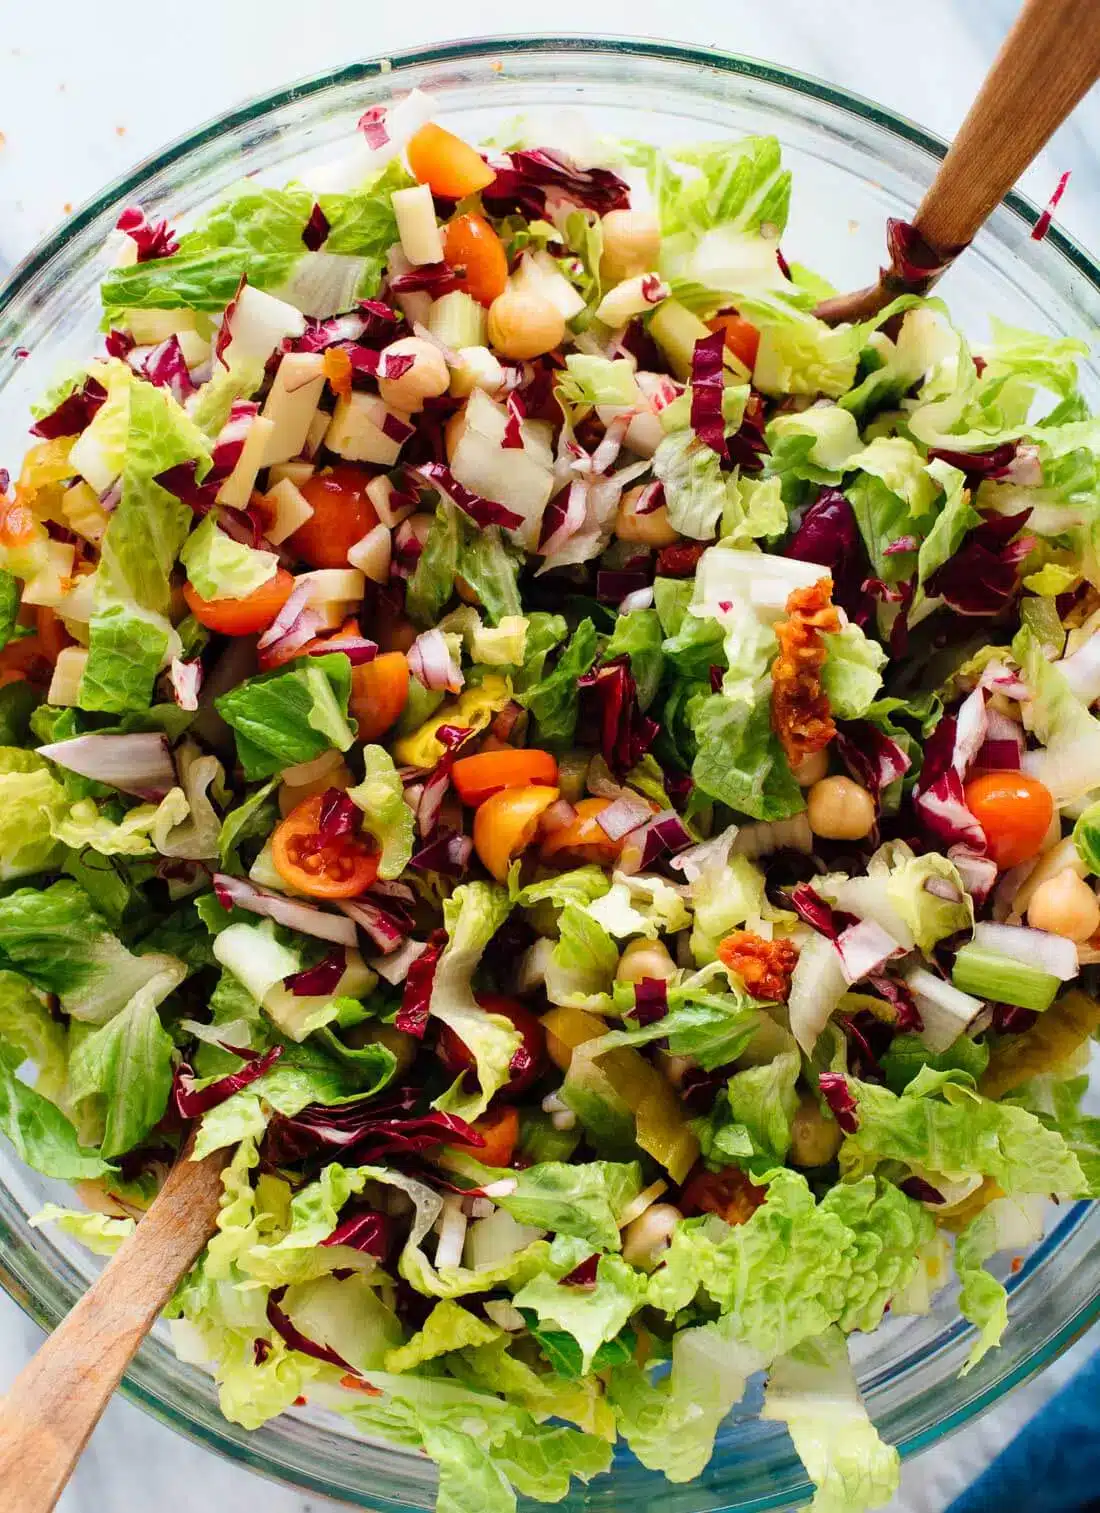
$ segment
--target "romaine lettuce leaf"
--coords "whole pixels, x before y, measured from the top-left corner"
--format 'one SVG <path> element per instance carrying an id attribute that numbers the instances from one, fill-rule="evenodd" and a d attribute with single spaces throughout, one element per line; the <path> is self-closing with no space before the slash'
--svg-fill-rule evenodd
<path id="1" fill-rule="evenodd" d="M 414 815 L 404 800 L 402 784 L 391 757 L 382 746 L 370 744 L 363 748 L 364 780 L 349 791 L 349 796 L 363 812 L 363 828 L 377 840 L 381 853 L 378 875 L 384 879 L 398 878 L 404 870 L 412 854 L 414 842 Z"/>
<path id="2" fill-rule="evenodd" d="M 278 556 L 272 552 L 259 550 L 234 540 L 217 527 L 217 511 L 211 510 L 185 540 L 178 557 L 186 569 L 189 581 L 203 599 L 245 599 L 274 576 L 278 567 Z"/>
<path id="3" fill-rule="evenodd" d="M 112 1169 L 97 1151 L 84 1148 L 72 1124 L 55 1104 L 22 1080 L 18 1074 L 25 1058 L 23 1051 L 0 1040 L 0 1129 L 11 1143 L 18 1157 L 33 1169 L 46 1176 L 72 1182 L 100 1177 Z"/>
<path id="4" fill-rule="evenodd" d="M 691 774 L 699 788 L 741 814 L 768 821 L 788 818 L 804 809 L 805 802 L 770 722 L 770 698 L 766 693 L 751 704 L 718 693 L 703 701 L 696 720 L 697 748 Z"/>
<path id="5" fill-rule="evenodd" d="M 104 595 L 97 595 L 97 604 L 90 621 L 89 655 L 80 682 L 78 694 L 80 707 L 84 710 L 117 713 L 148 708 L 152 702 L 155 677 L 170 659 L 178 642 L 169 620 L 160 613 L 143 609 L 133 601 L 111 599 Z"/>
<path id="6" fill-rule="evenodd" d="M 609 933 L 587 909 L 573 903 L 565 903 L 559 922 L 559 939 L 549 960 L 546 973 L 546 992 L 551 1002 L 581 1008 L 597 1006 L 610 990 L 612 977 L 618 964 L 619 952 Z"/>
<path id="7" fill-rule="evenodd" d="M 54 833 L 54 828 L 64 815 L 67 806 L 64 791 L 51 774 L 44 759 L 33 753 L 16 747 L 0 746 L 0 881 L 5 882 L 56 867 L 61 861 L 63 849 Z"/>
<path id="8" fill-rule="evenodd" d="M 822 633 L 828 656 L 822 670 L 822 684 L 833 717 L 844 719 L 863 718 L 882 685 L 882 671 L 888 660 L 886 653 L 877 642 L 868 638 L 861 628 L 850 622 L 837 633 Z"/>
<path id="9" fill-rule="evenodd" d="M 552 670 L 517 695 L 517 700 L 529 710 L 537 723 L 538 743 L 557 750 L 573 743 L 578 715 L 579 695 L 577 685 L 579 678 L 591 668 L 596 659 L 598 647 L 596 631 L 592 621 L 586 618 L 580 622 Z"/>
<path id="10" fill-rule="evenodd" d="M 346 716 L 352 676 L 348 658 L 340 652 L 322 656 L 302 658 L 286 666 L 244 681 L 215 701 L 219 713 L 235 731 L 238 755 L 247 781 L 259 781 L 280 773 L 285 767 L 314 759 L 330 748 L 348 750 L 355 736 Z"/>

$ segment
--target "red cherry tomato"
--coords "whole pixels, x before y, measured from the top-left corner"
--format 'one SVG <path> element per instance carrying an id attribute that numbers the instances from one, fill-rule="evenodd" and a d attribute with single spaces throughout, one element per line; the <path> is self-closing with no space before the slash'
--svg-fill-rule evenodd
<path id="1" fill-rule="evenodd" d="M 1001 870 L 1008 869 L 1036 856 L 1049 829 L 1054 811 L 1052 794 L 1040 781 L 1020 771 L 1011 770 L 986 773 L 968 783 L 965 788 L 966 804 L 985 832 L 988 852 Z"/>
<path id="2" fill-rule="evenodd" d="M 185 583 L 183 589 L 184 598 L 194 618 L 208 629 L 231 636 L 242 636 L 265 630 L 270 626 L 294 589 L 295 580 L 285 569 L 279 568 L 271 579 L 243 598 L 204 599 L 190 583 Z"/>
<path id="3" fill-rule="evenodd" d="M 290 536 L 286 544 L 291 552 L 314 568 L 339 568 L 348 566 L 348 550 L 378 523 L 378 517 L 365 491 L 374 474 L 360 468 L 349 466 L 338 466 L 313 475 L 302 484 L 301 492 L 314 511 L 313 515 Z"/>
<path id="4" fill-rule="evenodd" d="M 318 794 L 300 803 L 277 828 L 272 839 L 272 858 L 279 873 L 291 886 L 311 896 L 326 899 L 353 898 L 364 892 L 376 878 L 380 857 L 360 835 L 350 834 L 328 839 L 322 835 L 320 825 L 323 795 Z"/>
<path id="5" fill-rule="evenodd" d="M 765 1200 L 768 1190 L 754 1184 L 746 1174 L 737 1167 L 729 1166 L 716 1173 L 700 1168 L 687 1180 L 681 1195 L 680 1208 L 686 1216 L 715 1213 L 732 1226 L 746 1222 Z"/>
<path id="6" fill-rule="evenodd" d="M 525 1091 L 539 1076 L 545 1064 L 545 1033 L 539 1019 L 515 999 L 492 993 L 475 994 L 478 1004 L 488 1012 L 507 1018 L 524 1038 L 511 1060 L 509 1083 L 495 1096 L 505 1100 L 513 1098 Z M 438 1043 L 438 1053 L 449 1075 L 455 1077 L 476 1067 L 475 1058 L 461 1039 L 449 1026 L 443 1026 Z"/>

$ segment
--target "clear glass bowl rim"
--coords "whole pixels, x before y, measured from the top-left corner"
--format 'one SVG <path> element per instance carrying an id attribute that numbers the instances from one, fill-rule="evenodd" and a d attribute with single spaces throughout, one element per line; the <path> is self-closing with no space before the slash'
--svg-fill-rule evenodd
<path id="1" fill-rule="evenodd" d="M 724 51 L 649 38 L 591 36 L 579 33 L 553 37 L 541 35 L 498 35 L 401 50 L 347 64 L 255 97 L 213 118 L 144 159 L 84 203 L 16 265 L 0 288 L 0 318 L 26 292 L 62 249 L 110 208 L 138 193 L 148 180 L 224 133 L 248 125 L 285 106 L 300 103 L 325 90 L 386 76 L 399 85 L 402 69 L 535 53 L 610 55 L 632 60 L 687 64 L 777 86 L 851 114 L 942 160 L 949 144 L 910 119 L 856 93 L 778 64 Z M 1041 1347 L 955 1412 L 898 1445 L 905 1457 L 927 1449 L 971 1421 L 1014 1387 L 1038 1374 L 1100 1318 L 1100 1283 L 1094 1293 Z M 126 1375 L 120 1386 L 121 1393 L 170 1428 L 264 1476 L 285 1480 L 287 1474 L 264 1454 L 194 1419 Z M 1100 294 L 1100 263 L 1061 228 L 1051 223 L 1043 238 Z M 28 1294 L 0 1256 L 0 1285 L 36 1323 L 48 1331 L 60 1321 L 61 1310 Z M 1014 190 L 1001 203 L 1033 229 L 1042 211 Z M 291 1480 L 305 1491 L 332 1496 L 323 1480 L 296 1468 Z M 1064 1240 L 1084 1221 L 1089 1204 L 1077 1203 L 1058 1226 Z M 756 1510 L 780 1506 L 770 1496 L 751 1505 Z M 1046 1237 L 1033 1259 L 1048 1249 L 1054 1237 Z"/>

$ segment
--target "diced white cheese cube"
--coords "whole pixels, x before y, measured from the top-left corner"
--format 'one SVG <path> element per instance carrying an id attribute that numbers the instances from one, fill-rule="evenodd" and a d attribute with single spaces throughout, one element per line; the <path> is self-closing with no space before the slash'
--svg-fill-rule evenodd
<path id="1" fill-rule="evenodd" d="M 320 569 L 296 576 L 296 585 L 308 587 L 306 606 L 317 608 L 329 603 L 358 603 L 362 599 L 365 589 L 365 578 L 363 572 L 355 568 L 349 567 L 334 569 Z"/>
<path id="2" fill-rule="evenodd" d="M 539 297 L 551 303 L 567 321 L 578 315 L 585 307 L 584 299 L 564 275 L 550 254 L 542 249 L 533 253 L 525 251 L 516 270 L 511 276 L 510 283 L 513 288 Z"/>
<path id="3" fill-rule="evenodd" d="M 271 435 L 275 430 L 274 422 L 261 416 L 256 416 L 252 421 L 236 466 L 220 487 L 216 496 L 218 503 L 241 509 L 247 506 Z"/>
<path id="4" fill-rule="evenodd" d="M 391 533 L 388 527 L 380 522 L 348 550 L 348 559 L 351 564 L 362 571 L 366 577 L 377 583 L 384 584 L 389 580 L 391 556 Z"/>
<path id="5" fill-rule="evenodd" d="M 174 334 L 196 330 L 196 313 L 189 309 L 130 309 L 125 312 L 124 323 L 137 344 L 155 346 Z M 126 238 L 133 246 L 132 239 Z"/>
<path id="6" fill-rule="evenodd" d="M 397 462 L 405 438 L 395 439 L 382 430 L 387 417 L 393 415 L 401 425 L 408 425 L 408 416 L 398 412 L 389 411 L 379 396 L 356 391 L 338 398 L 330 425 L 325 435 L 325 446 L 348 460 L 375 463 L 388 468 Z"/>
<path id="7" fill-rule="evenodd" d="M 261 414 L 273 422 L 274 429 L 268 441 L 262 460 L 264 466 L 287 461 L 299 455 L 307 440 L 310 425 L 316 413 L 325 382 L 323 354 L 319 353 L 288 353 L 281 360 Z"/>
<path id="8" fill-rule="evenodd" d="M 87 482 L 79 481 L 66 490 L 61 499 L 61 512 L 68 527 L 93 544 L 98 544 L 101 540 L 110 518 L 108 512 L 103 508 L 95 491 Z"/>
<path id="9" fill-rule="evenodd" d="M 304 460 L 296 459 L 271 466 L 268 474 L 269 490 L 287 478 L 299 488 L 314 474 L 315 469 L 313 464 Z"/>
<path id="10" fill-rule="evenodd" d="M 81 679 L 88 659 L 89 652 L 81 647 L 66 647 L 58 654 L 47 696 L 47 703 L 56 706 L 75 706 L 78 702 Z"/>
<path id="11" fill-rule="evenodd" d="M 289 478 L 283 478 L 267 491 L 266 499 L 273 508 L 273 516 L 264 533 L 268 541 L 276 545 L 282 543 L 312 516 L 313 508 L 304 497 L 296 483 Z"/>
<path id="12" fill-rule="evenodd" d="M 70 582 L 75 559 L 75 549 L 73 545 L 50 540 L 46 547 L 46 563 L 36 575 L 25 583 L 21 602 L 25 605 L 56 608 L 63 601 L 71 586 Z"/>
<path id="13" fill-rule="evenodd" d="M 329 412 L 319 409 L 312 418 L 302 450 L 304 458 L 313 458 L 319 450 L 326 437 L 332 418 Z"/>
<path id="14" fill-rule="evenodd" d="M 423 184 L 393 192 L 391 199 L 402 249 L 409 262 L 415 265 L 436 263 L 444 260 L 444 249 L 429 185 Z"/>
<path id="15" fill-rule="evenodd" d="M 450 394 L 455 397 L 467 397 L 476 387 L 492 393 L 500 389 L 504 381 L 504 373 L 500 361 L 486 346 L 474 346 L 460 349 L 458 353 L 459 364 L 451 369 Z"/>
<path id="16" fill-rule="evenodd" d="M 194 330 L 186 330 L 176 333 L 183 359 L 189 369 L 200 367 L 210 359 L 212 350 L 211 342 Z"/>
<path id="17" fill-rule="evenodd" d="M 229 320 L 231 338 L 221 357 L 225 367 L 231 367 L 242 361 L 266 361 L 284 339 L 300 336 L 305 331 L 305 317 L 289 303 L 263 291 L 246 284 L 241 290 Z"/>
<path id="18" fill-rule="evenodd" d="M 415 500 L 408 500 L 396 507 L 391 503 L 394 493 L 394 488 L 388 477 L 383 474 L 371 479 L 365 491 L 381 522 L 392 529 L 412 514 L 416 508 Z"/>

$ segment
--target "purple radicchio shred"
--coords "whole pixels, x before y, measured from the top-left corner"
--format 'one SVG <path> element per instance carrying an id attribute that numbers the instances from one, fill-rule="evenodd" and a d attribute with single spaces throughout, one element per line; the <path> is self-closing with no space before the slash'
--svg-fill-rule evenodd
<path id="1" fill-rule="evenodd" d="M 644 978 L 635 984 L 634 1005 L 627 1013 L 627 1017 L 636 1020 L 640 1026 L 647 1026 L 665 1017 L 668 1011 L 667 983 L 662 979 Z"/>
<path id="2" fill-rule="evenodd" d="M 425 950 L 410 967 L 404 983 L 401 1005 L 395 1019 L 395 1028 L 418 1039 L 423 1039 L 428 1023 L 431 995 L 437 963 L 447 940 L 445 931 L 437 930 L 430 936 Z"/>
<path id="3" fill-rule="evenodd" d="M 913 225 L 899 218 L 891 218 L 887 222 L 887 248 L 890 259 L 889 277 L 907 292 L 921 294 L 926 293 L 954 260 L 961 248 L 945 249 L 943 253 L 931 247 Z"/>
<path id="4" fill-rule="evenodd" d="M 824 488 L 805 514 L 793 537 L 783 549 L 783 555 L 791 559 L 818 564 L 828 569 L 833 579 L 833 598 L 856 624 L 865 625 L 872 619 L 873 605 L 864 589 L 867 569 L 866 554 L 851 504 L 838 489 Z"/>
<path id="5" fill-rule="evenodd" d="M 309 251 L 316 251 L 321 248 L 329 235 L 330 224 L 320 204 L 316 201 L 313 206 L 308 220 L 302 232 L 302 240 Z"/>
<path id="6" fill-rule="evenodd" d="M 765 435 L 766 414 L 762 397 L 754 393 L 750 395 L 741 424 L 737 432 L 725 439 L 730 464 L 738 466 L 743 473 L 755 473 L 761 471 L 769 451 Z"/>
<path id="7" fill-rule="evenodd" d="M 326 790 L 322 795 L 318 822 L 320 835 L 328 843 L 354 833 L 359 827 L 360 811 L 345 791 L 333 787 Z"/>
<path id="8" fill-rule="evenodd" d="M 598 569 L 596 577 L 596 598 L 601 603 L 611 605 L 619 605 L 628 594 L 648 587 L 652 580 L 652 566 L 649 571 L 640 568 L 622 569 Z"/>
<path id="9" fill-rule="evenodd" d="M 294 996 L 320 996 L 334 993 L 346 969 L 346 956 L 343 948 L 337 948 L 312 967 L 291 975 L 284 980 L 284 984 Z"/>
<path id="10" fill-rule="evenodd" d="M 464 269 L 442 262 L 420 265 L 408 272 L 397 275 L 390 280 L 390 290 L 394 295 L 418 292 L 426 292 L 436 299 L 459 288 L 463 281 Z"/>
<path id="11" fill-rule="evenodd" d="M 1032 240 L 1041 241 L 1046 237 L 1052 223 L 1054 212 L 1064 193 L 1071 175 L 1070 170 L 1066 170 L 1061 175 L 1051 196 L 1036 222 L 1030 234 Z"/>
<path id="12" fill-rule="evenodd" d="M 928 579 L 927 589 L 930 594 L 941 596 L 952 610 L 963 616 L 993 616 L 1006 609 L 1019 591 L 1019 567 L 1034 547 L 1033 537 L 1013 539 L 1032 513 L 1029 508 L 1011 516 L 989 513 L 964 539 L 956 553 Z"/>
<path id="13" fill-rule="evenodd" d="M 847 1078 L 841 1073 L 821 1073 L 819 1077 L 819 1088 L 840 1128 L 845 1134 L 855 1134 L 859 1128 L 857 1104 L 849 1088 Z"/>
<path id="14" fill-rule="evenodd" d="M 809 883 L 799 883 L 789 895 L 789 903 L 804 922 L 831 941 L 837 941 L 843 930 L 858 922 L 857 917 L 845 911 L 836 909 L 825 901 Z"/>
<path id="15" fill-rule="evenodd" d="M 729 458 L 729 450 L 726 444 L 722 409 L 723 393 L 723 376 L 724 332 L 720 329 L 707 337 L 698 339 L 694 345 L 691 363 L 691 402 L 690 419 L 691 427 L 697 438 L 723 459 Z"/>
<path id="16" fill-rule="evenodd" d="M 849 1065 L 854 1075 L 864 1081 L 885 1084 L 885 1075 L 880 1064 L 880 1058 L 889 1048 L 895 1033 L 894 1027 L 879 1019 L 870 1010 L 861 1010 L 852 1015 L 838 1015 L 836 1020 L 848 1040 Z"/>
<path id="17" fill-rule="evenodd" d="M 262 1054 L 227 1046 L 227 1050 L 245 1059 L 245 1063 L 239 1071 L 225 1076 L 201 1089 L 196 1089 L 194 1071 L 185 1061 L 178 1066 L 174 1075 L 171 1101 L 179 1115 L 185 1119 L 197 1118 L 228 1100 L 232 1096 L 260 1078 L 273 1067 L 283 1053 L 283 1046 L 277 1045 Z"/>
<path id="18" fill-rule="evenodd" d="M 593 1289 L 597 1285 L 598 1275 L 598 1266 L 600 1257 L 598 1253 L 594 1253 L 560 1279 L 560 1285 L 576 1287 L 584 1289 Z"/>
<path id="19" fill-rule="evenodd" d="M 897 1031 L 901 1033 L 920 1033 L 923 1029 L 923 1021 L 918 1007 L 911 991 L 906 984 L 881 972 L 869 974 L 867 982 L 874 992 L 891 1004 L 895 1011 Z"/>
<path id="20" fill-rule="evenodd" d="M 530 220 L 546 219 L 549 200 L 566 200 L 601 216 L 612 210 L 630 208 L 629 185 L 610 170 L 600 168 L 582 169 L 565 154 L 549 148 L 536 148 L 506 153 L 508 166 L 496 167 L 494 181 L 482 191 L 482 202 L 490 216 L 504 216 L 518 211 Z"/>
<path id="21" fill-rule="evenodd" d="M 312 1358 L 333 1365 L 346 1372 L 356 1376 L 361 1374 L 331 1347 L 319 1344 L 302 1333 L 283 1310 L 281 1304 L 288 1289 L 286 1285 L 271 1289 L 267 1300 L 266 1315 L 269 1323 L 275 1332 L 293 1349 Z"/>
<path id="22" fill-rule="evenodd" d="M 636 683 L 629 669 L 629 659 L 623 655 L 580 677 L 578 687 L 589 692 L 588 697 L 594 703 L 599 719 L 601 749 L 605 760 L 613 772 L 624 774 L 637 764 L 649 749 L 659 730 L 659 726 L 638 707 Z"/>
<path id="23" fill-rule="evenodd" d="M 369 1164 L 380 1156 L 414 1155 L 437 1149 L 441 1145 L 459 1143 L 477 1148 L 485 1143 L 479 1133 L 460 1117 L 433 1110 L 423 1114 L 411 1113 L 420 1094 L 408 1089 L 379 1104 L 372 1093 L 338 1106 L 311 1105 L 294 1116 L 275 1115 L 270 1124 L 263 1142 L 263 1157 L 276 1165 L 286 1165 L 316 1156 L 342 1153 L 341 1161 L 353 1150 L 356 1164 Z"/>
<path id="24" fill-rule="evenodd" d="M 523 524 L 523 516 L 498 503 L 488 500 L 466 488 L 455 479 L 449 467 L 442 463 L 428 462 L 420 465 L 417 470 L 426 483 L 444 494 L 479 526 L 483 528 L 494 524 L 509 528 L 515 528 Z"/>
<path id="25" fill-rule="evenodd" d="M 371 1255 L 384 1262 L 393 1248 L 394 1236 L 394 1223 L 389 1216 L 374 1210 L 364 1209 L 342 1219 L 333 1232 L 319 1243 L 325 1247 L 347 1246 Z"/>
<path id="26" fill-rule="evenodd" d="M 92 376 L 88 376 L 81 387 L 68 395 L 53 411 L 37 420 L 30 430 L 31 434 L 46 440 L 53 440 L 82 433 L 90 423 L 107 398 L 107 392 L 103 385 Z"/>
<path id="27" fill-rule="evenodd" d="M 946 1201 L 942 1192 L 924 1179 L 914 1175 L 905 1179 L 898 1184 L 900 1190 L 910 1197 L 921 1202 L 939 1205 Z"/>
<path id="28" fill-rule="evenodd" d="M 179 250 L 179 244 L 167 221 L 149 222 L 141 207 L 129 207 L 122 212 L 116 223 L 116 229 L 123 231 L 135 242 L 137 249 L 137 262 L 142 262 L 171 256 Z"/>
<path id="29" fill-rule="evenodd" d="M 437 826 L 422 846 L 411 856 L 409 865 L 420 871 L 429 872 L 456 879 L 465 876 L 473 850 L 473 838 L 444 826 Z"/>
<path id="30" fill-rule="evenodd" d="M 869 790 L 877 800 L 885 788 L 909 771 L 911 764 L 910 759 L 900 745 L 868 721 L 838 722 L 836 740 L 837 753 L 856 781 Z"/>

